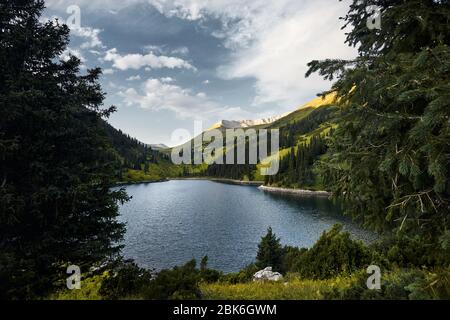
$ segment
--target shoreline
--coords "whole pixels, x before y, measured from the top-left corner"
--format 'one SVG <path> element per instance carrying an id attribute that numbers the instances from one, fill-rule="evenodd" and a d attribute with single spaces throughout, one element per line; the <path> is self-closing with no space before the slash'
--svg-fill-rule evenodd
<path id="1" fill-rule="evenodd" d="M 258 189 L 264 192 L 272 193 L 285 194 L 301 196 L 316 196 L 329 197 L 333 194 L 331 192 L 323 191 L 317 191 L 301 189 L 282 188 L 280 187 L 272 187 L 261 185 Z"/>
<path id="2" fill-rule="evenodd" d="M 134 181 L 124 181 L 118 182 L 117 181 L 116 186 L 123 186 L 140 184 L 144 184 L 159 183 L 171 181 L 168 179 L 160 179 L 158 180 L 152 180 Z"/>
<path id="3" fill-rule="evenodd" d="M 198 180 L 211 181 L 221 183 L 231 184 L 235 185 L 252 186 L 261 186 L 265 183 L 262 181 L 248 181 L 238 180 L 223 178 L 202 177 L 200 177 L 184 178 L 180 177 L 182 178 L 173 178 L 169 179 L 169 181 L 176 180 Z"/>
<path id="4" fill-rule="evenodd" d="M 328 197 L 332 196 L 332 193 L 327 191 L 318 191 L 303 189 L 296 189 L 280 187 L 275 187 L 265 186 L 263 181 L 246 181 L 231 179 L 224 178 L 202 177 L 178 177 L 176 178 L 168 178 L 157 180 L 139 181 L 119 182 L 115 185 L 120 186 L 143 184 L 160 183 L 172 181 L 190 181 L 188 180 L 196 181 L 209 181 L 228 184 L 246 186 L 253 186 L 258 187 L 258 189 L 264 192 L 270 193 L 291 195 L 300 196 L 315 196 Z"/>

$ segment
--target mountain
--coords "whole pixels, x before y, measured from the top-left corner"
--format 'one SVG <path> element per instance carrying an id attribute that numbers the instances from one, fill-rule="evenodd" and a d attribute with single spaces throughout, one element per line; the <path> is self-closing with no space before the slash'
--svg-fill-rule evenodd
<path id="1" fill-rule="evenodd" d="M 337 99 L 336 94 L 332 93 L 325 96 L 316 98 L 288 113 L 270 118 L 257 120 L 231 121 L 224 120 L 209 129 L 233 129 L 240 128 L 244 129 L 253 128 L 257 130 L 262 129 L 279 129 L 280 137 L 280 148 L 279 152 L 280 162 L 280 170 L 276 176 L 265 177 L 260 175 L 261 164 L 255 165 L 246 164 L 240 165 L 223 165 L 219 164 L 205 165 L 182 165 L 182 176 L 201 176 L 227 178 L 242 180 L 264 180 L 267 185 L 290 187 L 300 187 L 313 189 L 321 187 L 314 173 L 315 162 L 320 159 L 327 150 L 326 140 L 328 136 L 332 135 L 335 121 L 337 108 L 333 106 Z M 225 148 L 218 152 L 215 157 L 223 157 L 227 150 Z M 187 145 L 194 146 L 192 139 Z M 203 144 L 202 149 L 207 145 Z"/>
<path id="2" fill-rule="evenodd" d="M 266 184 L 278 186 L 314 188 L 318 186 L 313 170 L 314 164 L 326 151 L 326 138 L 333 133 L 334 120 L 336 116 L 336 109 L 333 105 L 336 100 L 336 94 L 328 94 L 325 98 L 319 97 L 297 108 L 293 111 L 279 116 L 257 120 L 230 121 L 226 120 L 221 121 L 208 130 L 219 129 L 253 128 L 257 130 L 262 129 L 279 129 L 280 135 L 280 171 L 276 176 L 266 177 L 260 175 L 261 164 L 255 165 L 222 165 L 218 164 L 206 165 L 174 165 L 170 159 L 170 148 L 163 144 L 144 144 L 105 123 L 105 128 L 110 140 L 117 151 L 122 161 L 122 170 L 120 174 L 120 181 L 146 181 L 169 177 L 190 176 L 200 176 L 217 177 L 244 180 L 265 180 Z M 223 157 L 226 153 L 225 148 L 214 156 Z M 195 145 L 191 141 L 186 143 L 191 146 Z M 202 149 L 208 144 L 203 144 Z"/>
<path id="3" fill-rule="evenodd" d="M 258 126 L 262 126 L 269 125 L 282 118 L 287 116 L 291 112 L 281 115 L 263 119 L 253 120 L 242 120 L 238 121 L 234 120 L 223 120 L 215 124 L 209 129 L 207 130 L 218 129 L 231 129 L 248 128 Z"/>
<path id="4" fill-rule="evenodd" d="M 290 112 L 275 116 L 267 118 L 255 120 L 222 120 L 213 125 L 213 126 L 207 130 L 220 129 L 229 129 L 250 128 L 255 127 L 260 129 L 267 127 L 273 127 L 273 124 L 278 124 L 274 127 L 280 126 L 283 123 L 289 122 L 297 119 L 299 115 L 303 115 L 305 110 L 313 111 L 311 110 L 327 105 L 333 104 L 336 99 L 336 93 L 332 93 L 325 96 L 325 98 L 321 97 L 316 98 Z"/>

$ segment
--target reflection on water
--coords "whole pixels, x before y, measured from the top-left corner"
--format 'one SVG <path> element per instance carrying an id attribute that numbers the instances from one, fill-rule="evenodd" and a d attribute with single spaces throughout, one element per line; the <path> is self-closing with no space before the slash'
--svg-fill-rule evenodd
<path id="1" fill-rule="evenodd" d="M 283 244 L 301 247 L 310 247 L 319 238 L 323 231 L 329 229 L 336 223 L 341 223 L 354 237 L 367 241 L 374 239 L 375 235 L 362 229 L 348 218 L 341 215 L 339 206 L 324 197 L 299 197 L 264 193 L 255 187 L 224 184 L 208 181 L 187 180 L 153 184 L 146 184 L 127 186 L 126 190 L 133 200 L 121 207 L 121 220 L 127 223 L 124 253 L 125 257 L 135 259 L 137 263 L 144 267 L 160 269 L 182 264 L 193 258 L 199 259 L 208 254 L 211 267 L 227 272 L 237 271 L 254 261 L 259 241 L 270 225 Z"/>

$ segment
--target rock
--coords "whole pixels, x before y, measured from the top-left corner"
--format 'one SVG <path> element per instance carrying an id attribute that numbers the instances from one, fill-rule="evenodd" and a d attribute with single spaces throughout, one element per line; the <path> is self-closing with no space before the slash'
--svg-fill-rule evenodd
<path id="1" fill-rule="evenodd" d="M 261 270 L 257 272 L 253 275 L 253 281 L 278 281 L 282 279 L 283 277 L 280 273 L 272 271 L 272 267 L 268 267 L 263 270 Z"/>

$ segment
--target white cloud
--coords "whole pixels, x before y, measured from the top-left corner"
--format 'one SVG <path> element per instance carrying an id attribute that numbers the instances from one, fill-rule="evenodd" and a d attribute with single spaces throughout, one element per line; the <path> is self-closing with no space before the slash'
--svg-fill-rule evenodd
<path id="1" fill-rule="evenodd" d="M 154 53 L 162 55 L 167 55 L 186 56 L 190 53 L 189 48 L 188 48 L 184 46 L 174 48 L 176 49 L 171 49 L 166 45 L 147 45 L 143 47 L 145 51 L 150 53 Z"/>
<path id="2" fill-rule="evenodd" d="M 249 116 L 248 112 L 236 107 L 224 107 L 210 98 L 204 93 L 196 93 L 189 89 L 186 89 L 179 86 L 163 82 L 159 79 L 148 79 L 144 84 L 139 92 L 132 87 L 118 93 L 123 98 L 123 102 L 129 106 L 136 105 L 141 108 L 153 111 L 169 110 L 175 113 L 180 118 L 184 119 L 189 118 L 203 120 L 217 120 L 217 116 L 229 119 L 241 119 Z"/>
<path id="3" fill-rule="evenodd" d="M 123 0 L 119 1 L 115 0 L 104 0 L 100 1 L 86 0 L 72 0 L 68 3 L 70 1 L 64 0 L 45 0 L 46 7 L 63 12 L 65 13 L 69 5 L 77 5 L 83 10 L 95 11 L 100 10 L 105 10 L 113 14 L 117 12 L 117 11 L 126 7 L 134 3 L 143 2 L 146 0 Z"/>
<path id="4" fill-rule="evenodd" d="M 104 49 L 105 47 L 99 37 L 102 30 L 90 27 L 78 27 L 72 26 L 71 30 L 71 35 L 85 39 L 85 42 L 81 44 L 80 49 L 87 49 L 100 48 Z M 50 16 L 41 16 L 39 20 L 42 22 L 46 22 L 51 21 L 55 24 L 57 19 L 60 24 L 67 23 L 63 17 L 56 15 Z M 71 27 L 71 24 L 67 24 L 68 27 Z M 95 49 L 91 51 L 96 52 Z"/>
<path id="5" fill-rule="evenodd" d="M 137 76 L 132 76 L 126 79 L 126 81 L 136 81 L 141 80 L 141 76 L 139 75 L 135 75 Z"/>
<path id="6" fill-rule="evenodd" d="M 108 75 L 114 74 L 114 70 L 110 68 L 105 69 L 103 70 L 103 74 Z"/>
<path id="7" fill-rule="evenodd" d="M 344 44 L 345 32 L 339 29 L 342 24 L 338 18 L 346 14 L 350 0 L 339 1 L 329 0 L 279 0 L 275 1 L 265 0 L 186 0 L 135 0 L 111 1 L 73 0 L 84 10 L 111 10 L 115 12 L 133 3 L 150 3 L 163 14 L 189 20 L 201 20 L 212 16 L 222 20 L 222 28 L 213 30 L 211 34 L 220 39 L 224 46 L 232 50 L 230 62 L 218 68 L 219 75 L 225 79 L 250 78 L 255 80 L 256 95 L 254 101 L 255 105 L 269 104 L 280 107 L 284 111 L 304 102 L 316 93 L 329 88 L 331 84 L 315 75 L 305 80 L 306 65 L 310 60 L 326 58 L 350 58 L 356 56 L 356 50 L 348 47 Z M 134 54 L 122 56 L 115 51 L 109 51 L 109 57 L 115 68 L 123 70 L 144 68 L 149 71 L 155 68 L 193 68 L 187 61 L 170 56 L 184 53 L 165 47 L 150 47 L 146 50 L 155 51 L 145 55 Z M 64 0 L 47 0 L 46 4 L 63 11 L 68 7 Z M 171 61 L 161 61 L 163 56 Z M 96 42 L 86 41 L 92 44 Z"/>
<path id="8" fill-rule="evenodd" d="M 186 56 L 189 54 L 189 49 L 186 47 L 179 47 L 171 51 L 171 54 L 175 55 L 179 55 Z"/>
<path id="9" fill-rule="evenodd" d="M 164 56 L 158 56 L 152 53 L 144 54 L 146 55 L 138 54 L 127 54 L 123 56 L 119 54 L 115 48 L 107 51 L 103 60 L 113 62 L 113 67 L 121 70 L 125 70 L 132 69 L 137 70 L 145 67 L 153 69 L 167 68 L 171 69 L 180 68 L 196 70 L 191 64 L 184 60 L 179 58 Z"/>
<path id="10" fill-rule="evenodd" d="M 78 28 L 73 28 L 71 29 L 71 33 L 72 35 L 86 39 L 86 43 L 85 41 L 81 46 L 82 49 L 101 48 L 105 48 L 105 47 L 99 37 L 101 30 L 99 29 L 88 27 L 80 27 Z"/>
<path id="11" fill-rule="evenodd" d="M 63 61 L 67 61 L 66 62 L 71 58 L 69 57 L 74 56 L 78 58 L 82 63 L 86 62 L 86 60 L 83 56 L 81 52 L 77 49 L 70 48 L 68 47 L 60 56 L 59 58 Z"/>
<path id="12" fill-rule="evenodd" d="M 202 84 L 206 85 L 210 84 L 210 81 L 208 80 L 206 80 L 202 82 L 204 83 Z"/>
<path id="13" fill-rule="evenodd" d="M 213 35 L 221 39 L 226 47 L 233 50 L 232 62 L 219 68 L 219 75 L 227 79 L 244 78 L 254 78 L 256 92 L 255 105 L 266 103 L 275 103 L 288 109 L 304 102 L 316 93 L 329 88 L 331 84 L 315 75 L 307 79 L 303 78 L 307 70 L 307 63 L 313 59 L 334 58 L 353 58 L 357 51 L 344 44 L 345 34 L 340 28 L 339 17 L 345 15 L 348 10 L 349 0 L 341 2 L 326 0 L 309 1 L 305 0 L 249 0 L 244 3 L 240 0 L 148 0 L 166 16 L 175 16 L 190 20 L 198 20 L 210 15 L 220 18 L 223 23 L 222 29 L 213 31 Z"/>
<path id="14" fill-rule="evenodd" d="M 148 45 L 144 46 L 144 48 L 145 52 L 154 53 L 162 54 L 166 52 L 166 51 L 163 46 L 153 45 Z"/>
<path id="15" fill-rule="evenodd" d="M 173 78 L 169 77 L 163 77 L 165 78 L 161 78 L 161 81 L 165 83 L 170 83 L 175 81 Z"/>

